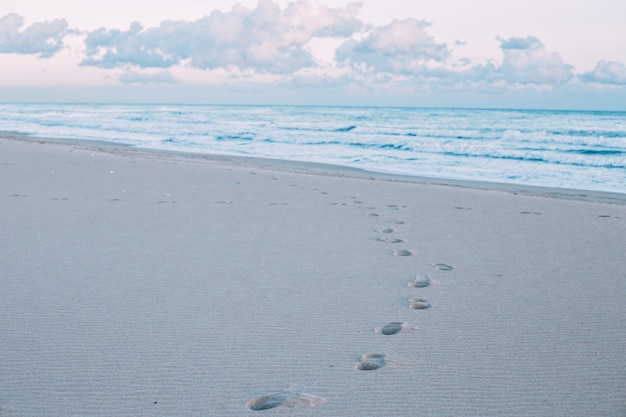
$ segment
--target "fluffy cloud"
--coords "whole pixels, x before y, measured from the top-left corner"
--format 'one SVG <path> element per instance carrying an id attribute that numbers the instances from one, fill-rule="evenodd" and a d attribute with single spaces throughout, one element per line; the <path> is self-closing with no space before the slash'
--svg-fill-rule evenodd
<path id="1" fill-rule="evenodd" d="M 126 31 L 100 29 L 87 35 L 85 42 L 87 57 L 82 64 L 107 68 L 134 66 L 146 68 L 165 68 L 186 62 L 192 67 L 200 69 L 231 68 L 267 73 L 283 74 L 296 72 L 300 69 L 314 65 L 314 59 L 305 46 L 315 37 L 348 36 L 361 28 L 364 24 L 356 18 L 360 5 L 352 4 L 343 9 L 334 9 L 321 6 L 314 0 L 300 0 L 292 3 L 284 10 L 270 0 L 260 0 L 255 10 L 238 5 L 227 12 L 215 11 L 198 21 L 167 21 L 155 28 L 144 29 L 137 22 Z"/>
<path id="2" fill-rule="evenodd" d="M 504 56 L 502 64 L 498 68 L 494 75 L 498 78 L 510 83 L 529 84 L 542 84 L 557 85 L 568 81 L 573 78 L 573 67 L 565 63 L 559 54 L 548 51 L 540 40 L 532 36 L 524 38 L 513 37 L 508 39 L 499 39 Z"/>
<path id="3" fill-rule="evenodd" d="M 501 63 L 492 62 L 470 66 L 466 65 L 460 69 L 443 68 L 431 73 L 431 78 L 436 78 L 437 85 L 444 86 L 470 86 L 488 89 L 492 88 L 501 89 L 507 86 L 515 88 L 526 87 L 549 88 L 563 84 L 574 78 L 573 67 L 563 61 L 560 55 L 549 51 L 540 40 L 532 36 L 526 37 L 513 37 L 506 39 L 498 38 L 503 56 Z"/>
<path id="4" fill-rule="evenodd" d="M 626 85 L 626 67 L 623 63 L 612 61 L 607 61 L 603 60 L 598 62 L 594 70 L 580 75 L 582 81 L 604 84 L 619 85 Z"/>
<path id="5" fill-rule="evenodd" d="M 141 67 L 151 67 L 162 68 L 169 67 L 177 63 L 178 59 L 166 57 L 156 46 L 158 39 L 153 36 L 154 32 L 142 33 L 143 27 L 136 21 L 131 26 L 128 31 L 110 30 L 102 29 L 89 33 L 85 41 L 87 47 L 86 52 L 89 57 L 83 61 L 83 65 L 99 66 L 103 68 L 113 68 L 127 64 L 132 64 Z"/>
<path id="6" fill-rule="evenodd" d="M 0 53 L 29 54 L 37 54 L 43 58 L 51 57 L 63 47 L 63 38 L 66 34 L 67 28 L 67 22 L 63 19 L 57 19 L 40 23 L 36 23 L 24 28 L 24 18 L 18 15 L 13 13 L 0 18 Z"/>
<path id="7" fill-rule="evenodd" d="M 360 42 L 350 38 L 337 49 L 335 57 L 339 63 L 372 75 L 383 74 L 404 76 L 416 83 L 444 86 L 459 85 L 545 85 L 554 86 L 567 82 L 574 77 L 572 67 L 564 62 L 559 54 L 550 52 L 539 39 L 529 36 L 524 38 L 512 37 L 508 39 L 499 39 L 503 57 L 501 63 L 469 65 L 469 60 L 453 61 L 452 55 L 446 44 L 437 42 L 427 31 L 429 23 L 411 18 L 396 20 L 389 25 L 376 28 Z"/>
<path id="8" fill-rule="evenodd" d="M 429 64 L 445 61 L 451 55 L 445 44 L 437 43 L 432 36 L 427 33 L 425 29 L 430 25 L 426 22 L 411 18 L 401 20 L 395 20 L 389 25 L 376 28 L 366 37 L 360 41 L 350 39 L 343 43 L 338 49 L 335 56 L 338 62 L 355 67 L 363 67 L 378 72 L 385 72 L 394 74 L 417 75 L 427 70 Z"/>

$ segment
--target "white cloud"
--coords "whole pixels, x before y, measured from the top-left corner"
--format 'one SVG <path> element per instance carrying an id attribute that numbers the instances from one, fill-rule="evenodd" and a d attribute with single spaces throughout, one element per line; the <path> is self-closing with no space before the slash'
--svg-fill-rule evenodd
<path id="1" fill-rule="evenodd" d="M 134 22 L 127 31 L 99 29 L 88 34 L 85 40 L 87 58 L 83 60 L 82 65 L 95 66 L 106 68 L 113 68 L 127 64 L 135 65 L 141 67 L 165 68 L 176 64 L 178 60 L 166 57 L 154 44 L 159 40 L 153 36 L 153 32 L 144 32 L 140 23 Z"/>
<path id="2" fill-rule="evenodd" d="M 559 85 L 573 78 L 573 67 L 565 63 L 559 54 L 548 51 L 540 40 L 532 36 L 524 38 L 512 37 L 508 39 L 499 39 L 504 56 L 503 61 L 495 73 L 499 78 L 510 83 Z"/>
<path id="3" fill-rule="evenodd" d="M 580 75 L 581 80 L 595 83 L 617 85 L 626 85 L 626 67 L 623 63 L 614 61 L 607 61 L 603 60 L 598 62 L 594 70 Z"/>
<path id="4" fill-rule="evenodd" d="M 360 41 L 352 39 L 348 40 L 339 47 L 336 52 L 336 58 L 338 62 L 350 65 L 356 68 L 362 67 L 377 72 L 386 72 L 394 74 L 408 74 L 417 75 L 427 70 L 429 65 L 443 62 L 451 56 L 446 44 L 436 42 L 434 38 L 425 31 L 429 23 L 412 18 L 407 18 L 402 20 L 395 20 L 388 25 L 376 28 L 366 37 Z"/>
<path id="5" fill-rule="evenodd" d="M 431 72 L 431 76 L 436 78 L 436 83 L 443 87 L 468 88 L 500 91 L 523 88 L 540 89 L 552 88 L 566 83 L 574 78 L 573 67 L 563 61 L 559 54 L 549 51 L 540 40 L 533 36 L 521 37 L 513 37 L 506 39 L 498 38 L 503 56 L 501 62 L 492 61 L 485 64 L 469 65 L 469 60 L 461 60 L 458 68 L 453 65 Z"/>
<path id="6" fill-rule="evenodd" d="M 362 27 L 362 22 L 356 18 L 359 8 L 358 4 L 351 4 L 344 8 L 331 9 L 320 5 L 315 0 L 300 0 L 292 3 L 283 10 L 271 0 L 260 0 L 255 10 L 236 5 L 229 12 L 213 11 L 210 15 L 196 21 L 166 21 L 156 28 L 143 29 L 137 22 L 127 31 L 101 29 L 88 34 L 86 41 L 88 57 L 83 61 L 83 65 L 97 66 L 105 68 L 132 66 L 147 68 L 165 68 L 184 63 L 200 69 L 232 68 L 245 71 L 250 70 L 260 73 L 288 74 L 316 64 L 306 46 L 314 37 L 347 36 Z"/>
<path id="7" fill-rule="evenodd" d="M 429 85 L 433 88 L 466 87 L 479 85 L 506 86 L 554 86 L 562 84 L 574 78 L 573 67 L 564 62 L 559 54 L 547 50 L 540 40 L 532 36 L 523 38 L 513 37 L 506 39 L 498 38 L 503 56 L 501 63 L 492 62 L 485 64 L 472 65 L 469 59 L 463 58 L 454 61 L 451 51 L 445 43 L 440 43 L 427 32 L 429 23 L 411 18 L 396 20 L 389 25 L 375 28 L 361 41 L 350 39 L 343 43 L 336 51 L 336 58 L 339 63 L 346 64 L 352 68 L 371 75 L 382 74 L 403 77 L 405 83 L 413 83 L 422 87 Z"/>
<path id="8" fill-rule="evenodd" d="M 66 34 L 67 30 L 67 22 L 63 19 L 59 19 L 38 23 L 34 23 L 24 29 L 24 18 L 16 13 L 12 13 L 0 18 L 0 53 L 11 54 L 37 54 L 43 58 L 48 58 L 52 56 L 63 47 L 63 38 Z"/>

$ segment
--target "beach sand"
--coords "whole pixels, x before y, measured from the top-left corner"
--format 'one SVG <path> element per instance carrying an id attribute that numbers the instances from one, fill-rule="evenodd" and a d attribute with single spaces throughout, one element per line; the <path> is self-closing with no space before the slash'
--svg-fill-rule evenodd
<path id="1" fill-rule="evenodd" d="M 18 138 L 5 134 L 0 141 L 0 416 L 224 416 L 266 415 L 313 416 L 626 416 L 626 195 L 543 189 L 398 177 L 329 166 L 252 159 L 176 154 L 92 144 Z"/>

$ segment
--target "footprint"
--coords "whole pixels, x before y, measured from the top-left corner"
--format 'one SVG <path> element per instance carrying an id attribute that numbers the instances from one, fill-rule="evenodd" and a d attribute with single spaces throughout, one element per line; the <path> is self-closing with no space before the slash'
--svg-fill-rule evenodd
<path id="1" fill-rule="evenodd" d="M 431 265 L 441 271 L 449 271 L 454 270 L 454 267 L 450 265 L 443 263 L 436 263 Z"/>
<path id="2" fill-rule="evenodd" d="M 418 274 L 417 276 L 416 274 L 416 279 L 407 283 L 407 286 L 411 287 L 420 288 L 428 287 L 431 283 L 431 279 L 429 275 L 423 274 L 425 275 Z"/>
<path id="3" fill-rule="evenodd" d="M 384 228 L 376 231 L 379 231 L 377 232 L 384 233 L 393 233 L 394 231 L 394 229 L 390 228 Z"/>
<path id="4" fill-rule="evenodd" d="M 252 399 L 246 403 L 246 407 L 251 410 L 258 411 L 275 408 L 280 406 L 293 407 L 299 406 L 312 407 L 326 402 L 326 399 L 324 398 L 300 392 L 305 388 L 303 385 L 296 385 L 294 386 L 290 386 L 288 390 L 283 392 L 263 396 Z"/>
<path id="5" fill-rule="evenodd" d="M 375 328 L 375 332 L 380 334 L 387 335 L 394 335 L 404 330 L 416 330 L 420 329 L 416 326 L 413 326 L 407 323 L 401 322 L 390 322 L 383 326 Z"/>
<path id="6" fill-rule="evenodd" d="M 371 212 L 370 214 L 369 212 L 367 216 L 370 217 L 376 217 L 380 216 L 376 213 L 375 212 Z"/>
<path id="7" fill-rule="evenodd" d="M 361 359 L 355 364 L 355 368 L 359 370 L 368 371 L 380 369 L 386 365 L 386 355 L 378 353 L 368 353 L 362 355 Z"/>
<path id="8" fill-rule="evenodd" d="M 395 220 L 391 219 L 393 220 L 388 220 L 390 223 L 395 224 L 402 225 L 400 224 L 405 224 L 405 222 L 401 220 Z"/>
<path id="9" fill-rule="evenodd" d="M 409 308 L 417 310 L 426 309 L 427 309 L 431 308 L 431 304 L 427 302 L 427 300 L 419 298 L 413 297 L 409 299 Z"/>
<path id="10" fill-rule="evenodd" d="M 383 237 L 379 238 L 376 240 L 386 243 L 399 243 L 403 242 L 403 240 L 398 238 L 381 238 Z"/>
<path id="11" fill-rule="evenodd" d="M 399 250 L 395 250 L 392 252 L 394 256 L 411 256 L 412 254 L 412 252 L 408 250 L 401 249 Z"/>

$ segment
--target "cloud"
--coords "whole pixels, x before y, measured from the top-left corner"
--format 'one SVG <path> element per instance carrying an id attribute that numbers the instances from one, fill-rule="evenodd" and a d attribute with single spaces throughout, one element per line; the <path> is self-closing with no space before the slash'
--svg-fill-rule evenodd
<path id="1" fill-rule="evenodd" d="M 573 79 L 573 67 L 562 60 L 560 54 L 548 51 L 540 40 L 532 36 L 524 38 L 513 37 L 506 39 L 499 38 L 504 56 L 502 64 L 496 70 L 494 76 L 509 83 L 530 84 L 541 84 L 558 85 Z"/>
<path id="2" fill-rule="evenodd" d="M 429 85 L 435 88 L 443 88 L 480 85 L 505 86 L 554 86 L 562 84 L 574 78 L 573 67 L 565 63 L 559 54 L 549 51 L 540 40 L 532 36 L 524 37 L 498 38 L 503 55 L 502 62 L 470 65 L 470 60 L 466 58 L 455 59 L 447 45 L 436 41 L 427 31 L 429 23 L 411 18 L 402 20 L 394 20 L 390 25 L 374 28 L 369 35 L 360 41 L 350 39 L 344 42 L 336 51 L 335 58 L 341 64 L 375 77 L 381 74 L 405 77 L 405 82 L 423 86 Z"/>
<path id="3" fill-rule="evenodd" d="M 330 8 L 320 5 L 314 0 L 301 0 L 291 3 L 283 10 L 271 0 L 259 0 L 256 9 L 249 9 L 239 5 L 233 7 L 229 12 L 213 11 L 210 15 L 196 21 L 166 21 L 157 27 L 146 29 L 136 22 L 126 31 L 101 29 L 88 34 L 85 41 L 87 57 L 81 64 L 106 68 L 133 66 L 144 68 L 166 68 L 185 63 L 194 68 L 211 70 L 217 68 L 250 70 L 260 73 L 289 74 L 316 64 L 306 45 L 315 37 L 349 36 L 362 27 L 363 23 L 355 17 L 361 8 L 357 2 L 342 8 Z"/>
<path id="4" fill-rule="evenodd" d="M 42 58 L 48 58 L 52 56 L 63 47 L 63 38 L 67 32 L 67 22 L 63 19 L 58 19 L 51 21 L 36 23 L 24 28 L 24 20 L 22 16 L 13 13 L 0 18 L 0 53 L 9 54 L 37 54 Z"/>
<path id="5" fill-rule="evenodd" d="M 122 73 L 119 77 L 119 81 L 124 84 L 172 84 L 177 82 L 174 76 L 168 71 L 162 71 L 155 73 L 141 73 L 133 71 L 129 71 Z"/>
<path id="6" fill-rule="evenodd" d="M 361 67 L 378 72 L 386 72 L 394 74 L 410 74 L 417 75 L 427 70 L 428 64 L 444 62 L 451 55 L 445 43 L 437 43 L 432 36 L 427 33 L 425 29 L 429 26 L 428 22 L 410 18 L 401 20 L 395 20 L 387 26 L 377 27 L 366 37 L 360 41 L 352 39 L 345 41 L 337 50 L 335 56 L 338 62 L 356 68 Z"/>
<path id="7" fill-rule="evenodd" d="M 513 37 L 506 39 L 498 38 L 503 56 L 501 63 L 489 62 L 485 64 L 479 64 L 457 70 L 440 69 L 440 81 L 450 85 L 461 85 L 490 90 L 491 89 L 501 90 L 505 88 L 550 88 L 567 83 L 574 78 L 573 67 L 563 61 L 559 54 L 549 51 L 539 39 L 533 36 Z"/>
<path id="8" fill-rule="evenodd" d="M 582 81 L 595 83 L 615 85 L 626 85 L 626 66 L 622 63 L 614 61 L 607 61 L 603 60 L 598 62 L 594 70 L 580 75 L 579 77 Z"/>
<path id="9" fill-rule="evenodd" d="M 87 57 L 81 64 L 106 68 L 114 68 L 128 64 L 146 68 L 166 68 L 174 65 L 179 62 L 175 58 L 166 56 L 158 47 L 158 39 L 153 36 L 153 32 L 143 32 L 143 27 L 138 22 L 134 22 L 127 31 L 100 29 L 88 34 L 85 40 Z"/>

